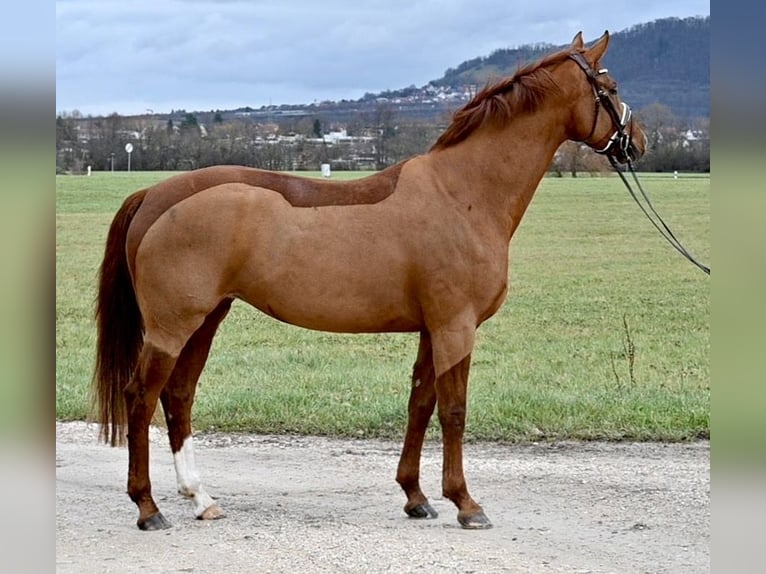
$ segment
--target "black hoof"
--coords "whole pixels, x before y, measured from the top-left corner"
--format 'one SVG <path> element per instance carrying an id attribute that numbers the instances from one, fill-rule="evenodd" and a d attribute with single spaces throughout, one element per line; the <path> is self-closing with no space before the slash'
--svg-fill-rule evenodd
<path id="1" fill-rule="evenodd" d="M 492 524 L 483 511 L 477 513 L 469 516 L 462 516 L 458 515 L 458 520 L 463 529 L 487 529 L 492 528 Z"/>
<path id="2" fill-rule="evenodd" d="M 152 531 L 168 529 L 172 526 L 159 511 L 154 515 L 143 521 L 139 519 L 137 523 L 139 530 Z"/>
<path id="3" fill-rule="evenodd" d="M 438 512 L 428 503 L 420 504 L 410 508 L 405 507 L 405 511 L 409 517 L 413 518 L 422 519 L 433 519 L 438 517 Z"/>

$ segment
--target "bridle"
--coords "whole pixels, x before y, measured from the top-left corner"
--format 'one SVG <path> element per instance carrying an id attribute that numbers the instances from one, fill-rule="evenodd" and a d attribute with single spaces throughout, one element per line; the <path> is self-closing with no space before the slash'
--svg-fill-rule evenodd
<path id="1" fill-rule="evenodd" d="M 589 135 L 579 141 L 586 144 L 597 153 L 607 156 L 612 166 L 617 172 L 634 200 L 653 225 L 668 242 L 691 262 L 707 274 L 710 275 L 710 267 L 699 262 L 686 250 L 657 212 L 648 196 L 641 185 L 631 162 L 637 158 L 637 150 L 632 141 L 632 113 L 627 103 L 621 102 L 621 112 L 618 111 L 608 93 L 599 84 L 597 80 L 598 76 L 607 73 L 607 69 L 594 70 L 581 53 L 575 52 L 569 56 L 584 72 L 593 90 L 595 98 L 595 110 L 593 124 Z M 609 114 L 615 130 L 604 147 L 599 149 L 589 143 L 597 127 L 601 107 Z M 619 165 L 626 164 L 647 206 L 642 204 Z"/>
<path id="2" fill-rule="evenodd" d="M 627 163 L 632 160 L 636 159 L 636 149 L 632 142 L 632 126 L 631 121 L 632 113 L 630 107 L 625 103 L 621 101 L 621 111 L 618 111 L 608 93 L 598 84 L 597 77 L 608 72 L 605 68 L 595 71 L 589 64 L 582 54 L 577 52 L 570 54 L 570 58 L 577 63 L 586 75 L 594 93 L 595 99 L 595 110 L 593 123 L 590 133 L 580 141 L 587 144 L 597 128 L 600 110 L 602 106 L 610 117 L 615 130 L 604 147 L 600 149 L 588 144 L 595 152 L 615 159 L 621 163 Z M 625 130 L 630 124 L 631 130 Z"/>

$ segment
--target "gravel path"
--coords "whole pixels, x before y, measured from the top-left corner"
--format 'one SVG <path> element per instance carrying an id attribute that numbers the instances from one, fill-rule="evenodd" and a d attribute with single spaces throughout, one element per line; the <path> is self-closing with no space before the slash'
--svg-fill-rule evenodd
<path id="1" fill-rule="evenodd" d="M 466 444 L 465 463 L 470 492 L 484 507 L 495 528 L 485 531 L 464 531 L 458 527 L 454 505 L 440 496 L 441 446 L 437 443 L 426 444 L 421 474 L 423 487 L 440 516 L 426 521 L 408 519 L 401 509 L 406 499 L 394 480 L 400 445 L 396 442 L 280 436 L 209 434 L 196 437 L 197 464 L 207 489 L 220 503 L 227 517 L 216 521 L 195 521 L 191 504 L 176 493 L 172 459 L 163 431 L 152 429 L 152 477 L 155 499 L 174 528 L 149 534 L 136 529 L 137 510 L 124 491 L 127 478 L 127 450 L 98 444 L 96 427 L 82 423 L 56 423 L 56 571 L 62 573 L 344 573 L 462 573 L 695 574 L 709 572 L 710 515 L 709 506 L 709 442 L 682 444 L 574 443 L 528 445 Z"/>

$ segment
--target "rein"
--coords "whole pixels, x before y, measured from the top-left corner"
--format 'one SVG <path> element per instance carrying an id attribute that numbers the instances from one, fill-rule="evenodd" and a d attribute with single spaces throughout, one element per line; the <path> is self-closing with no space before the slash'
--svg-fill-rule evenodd
<path id="1" fill-rule="evenodd" d="M 608 157 L 611 164 L 622 180 L 631 196 L 639 207 L 662 236 L 678 251 L 692 263 L 708 275 L 710 275 L 710 267 L 701 263 L 688 252 L 676 237 L 655 209 L 647 194 L 644 190 L 633 167 L 632 162 L 627 161 L 628 169 L 632 175 L 635 182 L 647 207 L 643 205 L 639 197 L 631 186 L 629 181 L 625 176 L 616 159 L 610 154 Z"/>
<path id="2" fill-rule="evenodd" d="M 622 180 L 631 196 L 639 207 L 658 231 L 675 249 L 706 274 L 710 275 L 710 268 L 694 258 L 680 242 L 656 210 L 643 188 L 633 167 L 632 160 L 635 156 L 632 144 L 632 133 L 625 129 L 631 123 L 631 111 L 628 105 L 621 101 L 622 113 L 618 113 L 612 100 L 606 91 L 597 84 L 596 78 L 601 74 L 606 73 L 606 69 L 594 71 L 580 52 L 569 55 L 585 73 L 594 92 L 595 98 L 595 113 L 593 126 L 589 135 L 581 141 L 585 142 L 593 136 L 598 122 L 599 107 L 603 107 L 611 118 L 615 131 L 609 139 L 607 145 L 601 149 L 592 148 L 597 153 L 607 156 L 611 164 Z M 620 167 L 619 162 L 626 164 L 646 205 L 644 206 Z"/>

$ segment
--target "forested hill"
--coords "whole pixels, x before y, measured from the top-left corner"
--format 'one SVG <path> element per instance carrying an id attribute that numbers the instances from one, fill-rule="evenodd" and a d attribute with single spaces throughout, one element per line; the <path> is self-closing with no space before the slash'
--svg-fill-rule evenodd
<path id="1" fill-rule="evenodd" d="M 669 107 L 679 117 L 710 117 L 710 16 L 680 19 L 670 18 L 637 25 L 619 32 L 611 31 L 610 45 L 603 63 L 619 83 L 622 97 L 636 110 L 656 102 Z M 439 86 L 459 86 L 469 84 L 482 86 L 494 78 L 511 75 L 520 63 L 535 60 L 564 45 L 535 44 L 511 49 L 500 49 L 488 56 L 472 59 L 446 71 L 443 77 L 430 83 Z M 587 42 L 595 41 L 602 31 L 591 37 L 585 32 Z"/>

